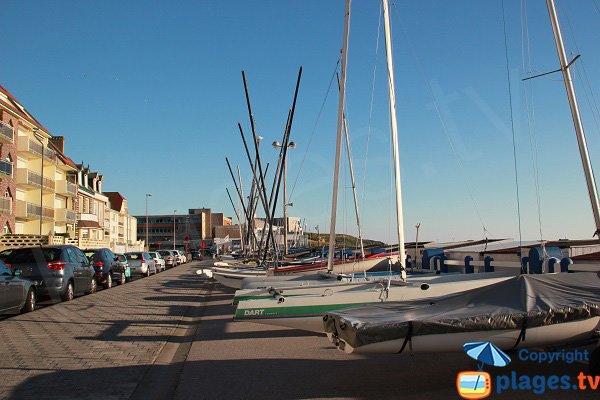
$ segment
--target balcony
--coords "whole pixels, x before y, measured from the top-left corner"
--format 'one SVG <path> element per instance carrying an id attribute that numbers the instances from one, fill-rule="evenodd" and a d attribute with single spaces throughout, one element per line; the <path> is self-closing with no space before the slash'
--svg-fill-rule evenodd
<path id="1" fill-rule="evenodd" d="M 51 149 L 46 146 L 42 146 L 38 141 L 31 139 L 26 136 L 20 136 L 18 139 L 17 148 L 21 155 L 29 160 L 34 159 L 39 159 L 44 153 L 44 159 L 52 163 L 56 163 L 56 153 Z"/>
<path id="2" fill-rule="evenodd" d="M 72 197 L 76 197 L 77 195 L 77 185 L 73 183 L 63 180 L 56 182 L 56 193 L 67 196 Z"/>
<path id="3" fill-rule="evenodd" d="M 14 143 L 14 128 L 9 125 L 1 121 L 0 122 L 0 143 Z"/>
<path id="4" fill-rule="evenodd" d="M 43 190 L 50 193 L 55 193 L 55 181 L 48 178 L 43 177 L 39 174 L 25 168 L 17 168 L 17 177 L 16 181 L 17 185 L 25 188 L 32 189 L 39 189 L 43 182 Z"/>
<path id="5" fill-rule="evenodd" d="M 12 214 L 12 198 L 8 197 L 0 197 L 0 214 Z"/>
<path id="6" fill-rule="evenodd" d="M 0 177 L 4 175 L 7 176 L 12 177 L 13 175 L 13 163 L 8 161 L 0 160 Z"/>
<path id="7" fill-rule="evenodd" d="M 65 209 L 58 209 L 54 211 L 56 216 L 55 219 L 57 223 L 68 224 L 74 224 L 76 221 L 76 214 L 73 210 Z"/>
<path id="8" fill-rule="evenodd" d="M 39 219 L 41 215 L 43 220 L 54 220 L 54 210 L 50 208 L 46 207 L 42 207 L 36 204 L 35 204 L 20 200 L 16 200 L 16 218 L 20 220 L 32 220 Z"/>

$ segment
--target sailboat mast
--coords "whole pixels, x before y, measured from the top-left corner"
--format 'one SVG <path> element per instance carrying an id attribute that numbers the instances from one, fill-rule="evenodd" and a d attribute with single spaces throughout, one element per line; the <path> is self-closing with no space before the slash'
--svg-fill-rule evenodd
<path id="1" fill-rule="evenodd" d="M 335 239 L 336 219 L 339 175 L 339 169 L 341 150 L 343 119 L 345 100 L 346 67 L 347 63 L 347 53 L 349 33 L 350 13 L 351 0 L 346 0 L 345 16 L 344 23 L 344 35 L 343 44 L 341 52 L 341 71 L 339 97 L 336 145 L 336 149 L 334 170 L 334 174 L 330 228 L 328 262 L 327 266 L 329 272 L 333 270 L 333 260 L 335 252 Z"/>
<path id="2" fill-rule="evenodd" d="M 390 116 L 394 164 L 396 199 L 397 230 L 398 238 L 398 255 L 400 264 L 404 267 L 405 261 L 405 245 L 403 225 L 403 211 L 402 204 L 401 181 L 398 142 L 395 93 L 394 80 L 394 74 L 390 24 L 388 0 L 382 0 L 383 6 L 385 41 L 388 77 Z M 402 269 L 403 278 L 405 278 L 405 271 Z"/>
<path id="3" fill-rule="evenodd" d="M 552 27 L 557 50 L 568 99 L 573 120 L 581 158 L 594 218 L 596 231 L 600 236 L 600 207 L 597 189 L 589 156 L 585 135 L 577 101 L 568 61 L 560 28 L 554 0 L 546 0 L 547 6 Z"/>
<path id="4" fill-rule="evenodd" d="M 360 220 L 359 208 L 357 199 L 355 178 L 351 154 L 350 142 L 347 124 L 347 122 L 344 114 L 344 129 L 346 145 L 347 153 L 348 155 L 349 169 L 351 180 L 352 189 L 355 211 L 355 215 L 357 224 L 359 243 L 360 244 L 361 258 L 365 259 L 364 247 L 363 243 L 362 230 Z"/>

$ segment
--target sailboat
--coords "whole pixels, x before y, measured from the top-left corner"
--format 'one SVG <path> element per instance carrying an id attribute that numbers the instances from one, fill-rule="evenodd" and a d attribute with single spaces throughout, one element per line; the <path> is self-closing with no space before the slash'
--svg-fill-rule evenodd
<path id="1" fill-rule="evenodd" d="M 402 265 L 403 261 L 397 258 L 393 262 L 390 256 L 389 263 L 396 262 L 401 264 L 401 273 L 399 281 L 388 279 L 347 283 L 340 281 L 334 283 L 320 282 L 316 278 L 311 280 L 296 279 L 300 284 L 295 286 L 283 285 L 281 281 L 270 281 L 268 277 L 253 279 L 253 283 L 265 285 L 264 289 L 257 291 L 247 290 L 237 292 L 233 302 L 237 304 L 235 319 L 296 328 L 314 331 L 324 331 L 321 319 L 324 313 L 331 310 L 338 310 L 362 304 L 435 297 L 455 293 L 493 284 L 507 279 L 515 275 L 519 270 L 497 273 L 480 273 L 469 275 L 435 276 L 430 277 L 419 275 L 408 277 Z M 404 245 L 402 199 L 400 181 L 394 79 L 390 78 L 388 82 L 391 131 L 394 159 L 397 229 L 399 248 L 398 254 L 405 254 Z M 394 76 L 388 1 L 382 0 L 388 74 L 389 78 Z M 343 112 L 345 73 L 345 51 L 347 47 L 348 25 L 350 14 L 350 0 L 346 4 L 345 33 L 344 47 L 342 53 L 342 76 L 340 87 L 340 107 L 338 111 L 338 127 L 341 127 L 341 119 Z M 331 226 L 335 228 L 335 218 L 337 198 L 337 169 L 334 178 L 334 188 Z M 334 243 L 330 240 L 330 260 Z M 341 137 L 338 129 L 338 146 Z M 331 238 L 335 234 L 332 227 Z"/>
<path id="2" fill-rule="evenodd" d="M 381 353 L 460 352 L 464 343 L 469 342 L 488 341 L 505 350 L 527 347 L 546 346 L 592 339 L 600 319 L 600 273 L 582 272 L 571 274 L 520 275 L 496 284 L 461 293 L 430 299 L 383 303 L 327 313 L 323 318 L 325 331 L 339 349 L 349 353 Z"/>
<path id="3" fill-rule="evenodd" d="M 384 268 L 389 264 L 399 264 L 403 280 L 406 276 L 403 266 L 404 262 L 403 257 L 405 253 L 404 244 L 404 238 L 402 230 L 402 207 L 400 181 L 400 167 L 398 159 L 396 119 L 395 112 L 392 117 L 392 125 L 395 166 L 396 188 L 396 209 L 399 244 L 397 253 L 389 253 L 373 254 L 365 258 L 364 249 L 360 258 L 341 258 L 336 260 L 335 237 L 339 173 L 342 137 L 345 125 L 344 117 L 346 70 L 350 15 L 350 0 L 347 0 L 344 24 L 344 40 L 341 57 L 341 73 L 339 84 L 338 116 L 336 142 L 331 217 L 328 254 L 326 260 L 313 260 L 308 263 L 296 265 L 284 265 L 271 269 L 258 269 L 254 271 L 247 269 L 240 271 L 234 268 L 216 266 L 207 274 L 226 286 L 237 288 L 241 288 L 241 279 L 246 277 L 270 275 L 280 276 L 301 273 L 311 273 L 325 270 L 331 274 L 342 274 L 360 271 L 365 272 L 375 268 Z M 390 109 L 395 110 L 395 104 L 390 104 Z M 321 279 L 323 276 L 315 276 L 314 279 Z M 395 95 L 390 97 L 395 99 Z"/>
<path id="4" fill-rule="evenodd" d="M 505 350 L 522 347 L 553 346 L 576 342 L 589 344 L 598 342 L 598 329 L 600 321 L 600 272 L 578 272 L 570 274 L 523 275 L 494 285 L 425 302 L 401 302 L 364 306 L 329 313 L 324 316 L 324 329 L 339 349 L 347 352 L 400 353 L 406 349 L 410 352 L 445 351 L 461 351 L 464 342 L 488 341 Z M 576 133 L 598 235 L 600 224 L 600 217 L 597 192 L 589 158 L 583 128 L 555 6 L 554 0 L 546 0 L 548 10 Z M 600 346 L 591 355 L 591 369 L 599 373 Z"/>

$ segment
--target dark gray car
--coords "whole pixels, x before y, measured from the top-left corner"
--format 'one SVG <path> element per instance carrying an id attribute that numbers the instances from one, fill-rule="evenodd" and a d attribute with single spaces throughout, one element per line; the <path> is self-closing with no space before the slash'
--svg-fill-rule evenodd
<path id="1" fill-rule="evenodd" d="M 114 281 L 118 284 L 125 284 L 126 278 L 125 269 L 117 261 L 117 257 L 109 248 L 101 248 L 97 249 L 89 249 L 83 250 L 84 253 L 88 258 L 94 267 L 97 283 L 102 285 L 106 289 L 111 288 Z"/>
<path id="2" fill-rule="evenodd" d="M 10 314 L 33 311 L 35 308 L 37 299 L 35 286 L 33 282 L 16 276 L 13 271 L 0 260 L 0 314 Z"/>
<path id="3" fill-rule="evenodd" d="M 17 248 L 7 257 L 6 261 L 16 273 L 20 269 L 20 277 L 37 283 L 36 289 L 39 296 L 49 296 L 55 301 L 60 298 L 64 301 L 69 301 L 77 294 L 89 293 L 96 291 L 96 282 L 94 278 L 94 270 L 88 259 L 81 250 L 74 246 L 68 245 L 58 246 Z"/>

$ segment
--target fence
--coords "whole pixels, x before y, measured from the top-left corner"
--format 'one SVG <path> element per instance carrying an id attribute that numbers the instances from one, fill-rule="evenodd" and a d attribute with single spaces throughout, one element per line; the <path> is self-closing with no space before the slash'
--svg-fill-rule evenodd
<path id="1" fill-rule="evenodd" d="M 123 251 L 121 246 L 116 249 L 114 243 L 111 244 L 108 240 L 93 240 L 87 239 L 69 238 L 62 236 L 56 236 L 52 235 L 48 236 L 44 235 L 21 235 L 11 234 L 0 236 L 0 251 L 9 248 L 51 245 L 63 245 L 67 244 L 76 246 L 82 249 L 97 248 L 111 248 L 111 250 L 118 252 Z M 128 245 L 125 245 L 126 251 L 138 251 L 143 250 L 143 242 L 136 242 Z"/>

